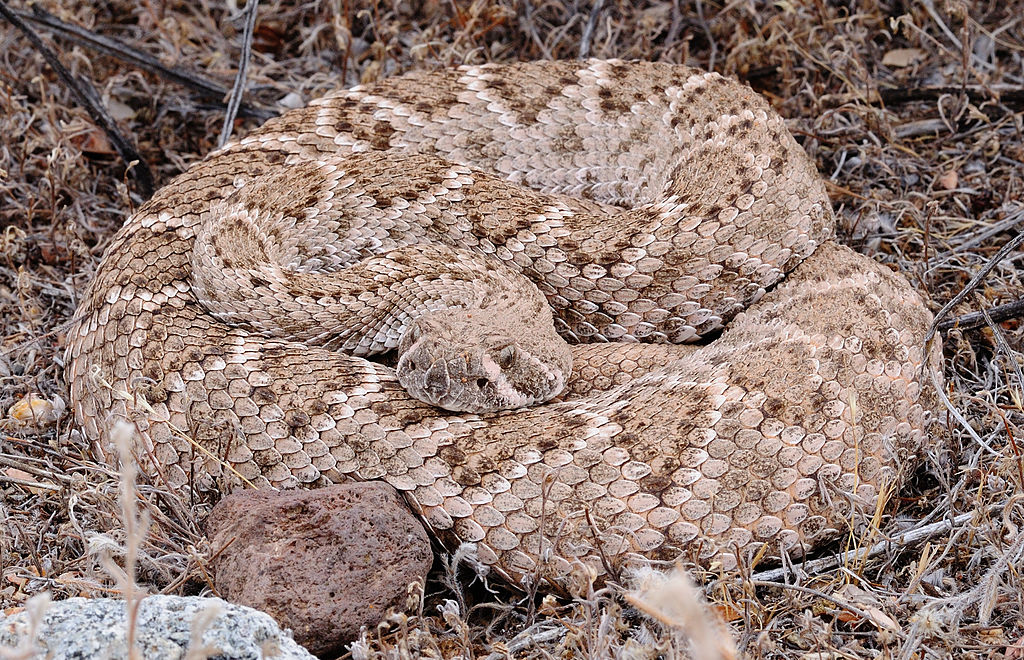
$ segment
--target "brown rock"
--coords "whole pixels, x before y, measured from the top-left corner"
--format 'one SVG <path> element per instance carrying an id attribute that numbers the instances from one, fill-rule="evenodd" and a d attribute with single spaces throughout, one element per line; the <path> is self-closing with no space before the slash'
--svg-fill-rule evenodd
<path id="1" fill-rule="evenodd" d="M 224 599 L 267 612 L 285 627 L 291 628 L 296 640 L 317 655 L 338 651 L 357 636 L 361 625 L 377 625 L 391 607 L 403 607 L 409 582 L 424 581 L 432 562 L 431 547 L 422 523 L 412 514 L 398 493 L 389 485 L 379 482 L 343 484 L 309 491 L 241 491 L 225 498 L 213 509 L 206 526 L 215 556 L 212 561 L 215 587 Z"/>

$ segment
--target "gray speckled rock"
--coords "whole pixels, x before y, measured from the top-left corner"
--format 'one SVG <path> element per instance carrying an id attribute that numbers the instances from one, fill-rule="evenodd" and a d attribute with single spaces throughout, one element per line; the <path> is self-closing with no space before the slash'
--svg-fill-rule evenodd
<path id="1" fill-rule="evenodd" d="M 185 657 L 192 642 L 193 621 L 202 627 L 205 613 L 209 607 L 219 608 L 219 614 L 206 620 L 202 634 L 195 639 L 203 649 L 192 649 L 194 658 L 214 657 L 225 660 L 259 660 L 273 658 L 280 660 L 315 660 L 314 656 L 300 646 L 266 614 L 250 608 L 231 604 L 217 598 L 185 597 L 154 595 L 142 600 L 136 627 L 136 645 L 144 659 L 174 660 Z M 72 598 L 52 603 L 47 609 L 36 637 L 37 656 L 54 660 L 127 659 L 125 604 L 123 600 Z M 23 612 L 0 619 L 0 646 L 18 646 L 27 629 L 27 615 Z"/>

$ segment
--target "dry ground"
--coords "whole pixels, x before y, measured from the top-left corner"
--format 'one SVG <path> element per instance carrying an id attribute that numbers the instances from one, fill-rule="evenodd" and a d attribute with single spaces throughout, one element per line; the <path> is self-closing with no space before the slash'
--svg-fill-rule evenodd
<path id="1" fill-rule="evenodd" d="M 414 69 L 503 60 L 600 56 L 685 62 L 737 76 L 768 96 L 827 177 L 844 241 L 905 273 L 939 310 L 1024 226 L 1024 6 L 1019 1 L 943 2 L 939 0 L 630 2 L 623 0 L 324 0 L 268 0 L 261 5 L 248 79 L 249 99 L 274 112 L 295 99 L 308 100 L 330 89 Z M 812 564 L 796 586 L 771 585 L 734 575 L 698 575 L 743 655 L 771 658 L 1007 658 L 1024 656 L 1022 611 L 1024 444 L 1024 322 L 1017 316 L 943 331 L 949 441 L 928 448 L 912 481 L 894 494 L 873 529 L 837 544 L 829 555 L 894 539 L 871 558 Z M 59 407 L 68 397 L 62 378 L 62 331 L 114 231 L 143 199 L 110 142 L 22 35 L 0 19 L 0 414 L 0 605 L 11 611 L 36 593 L 108 595 L 116 588 L 97 558 L 124 555 L 117 474 L 92 461 L 68 414 L 41 431 L 18 427 L 7 410 L 31 392 Z M 499 588 L 493 594 L 439 567 L 420 612 L 370 634 L 352 653 L 358 657 L 466 656 L 579 658 L 679 656 L 689 646 L 665 606 L 644 617 L 614 588 L 577 601 L 528 599 Z M 224 104 L 40 29 L 73 73 L 93 81 L 114 117 L 161 184 L 215 147 Z M 229 87 L 239 59 L 240 23 L 221 2 L 41 0 L 40 6 L 63 18 Z M 186 594 L 207 590 L 196 510 L 142 482 L 139 493 L 153 522 L 139 549 L 138 580 L 146 588 Z M 1023 295 L 1024 250 L 1008 254 L 951 312 L 950 318 L 1012 302 Z M 243 134 L 258 122 L 245 118 L 234 125 Z M 916 541 L 895 535 L 918 529 Z"/>

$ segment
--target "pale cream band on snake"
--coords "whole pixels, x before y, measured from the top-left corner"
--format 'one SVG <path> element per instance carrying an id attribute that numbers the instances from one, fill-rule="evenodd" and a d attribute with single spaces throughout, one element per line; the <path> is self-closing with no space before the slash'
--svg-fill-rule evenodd
<path id="1" fill-rule="evenodd" d="M 899 485 L 922 446 L 931 414 L 924 385 L 940 354 L 922 343 L 933 316 L 903 276 L 834 242 L 832 208 L 813 164 L 764 99 L 736 81 L 676 65 L 594 61 L 479 66 L 409 75 L 335 93 L 276 119 L 191 167 L 140 208 L 111 242 L 69 337 L 66 370 L 78 422 L 104 458 L 115 461 L 106 433 L 115 419 L 129 419 L 139 431 L 137 454 L 145 472 L 168 488 L 224 491 L 241 486 L 311 487 L 349 479 L 383 479 L 399 490 L 442 540 L 475 543 L 480 561 L 513 580 L 542 577 L 565 585 L 576 566 L 587 564 L 598 574 L 639 562 L 688 560 L 730 568 L 750 552 L 806 549 L 872 517 L 880 493 Z M 453 413 L 407 394 L 401 379 L 417 397 L 457 410 L 517 410 Z M 705 346 L 675 344 L 721 333 Z"/>

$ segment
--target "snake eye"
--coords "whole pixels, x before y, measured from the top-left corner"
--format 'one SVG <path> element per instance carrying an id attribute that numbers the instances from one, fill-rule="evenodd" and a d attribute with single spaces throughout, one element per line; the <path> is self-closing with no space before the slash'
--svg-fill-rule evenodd
<path id="1" fill-rule="evenodd" d="M 482 389 L 488 385 L 490 381 L 486 378 L 478 378 L 476 381 L 477 388 Z"/>
<path id="2" fill-rule="evenodd" d="M 513 364 L 516 352 L 516 349 L 514 345 L 508 345 L 501 349 L 498 353 L 496 360 L 500 368 L 505 369 L 509 368 Z"/>

